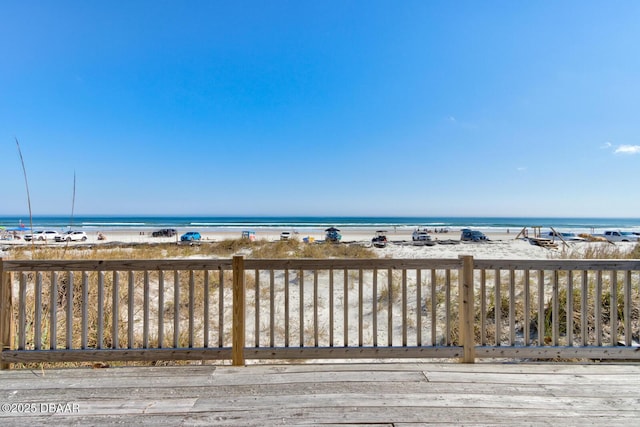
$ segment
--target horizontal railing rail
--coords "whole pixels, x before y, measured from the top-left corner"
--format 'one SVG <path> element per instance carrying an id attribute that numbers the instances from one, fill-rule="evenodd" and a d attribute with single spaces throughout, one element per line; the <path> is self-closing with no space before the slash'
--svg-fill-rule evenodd
<path id="1" fill-rule="evenodd" d="M 640 260 L 478 260 L 465 256 L 455 259 L 276 259 L 120 260 L 0 260 L 1 293 L 0 306 L 0 364 L 6 368 L 11 363 L 100 361 L 229 360 L 239 366 L 249 359 L 456 358 L 470 363 L 479 358 L 551 359 L 555 358 L 640 359 L 638 343 L 640 302 Z"/>

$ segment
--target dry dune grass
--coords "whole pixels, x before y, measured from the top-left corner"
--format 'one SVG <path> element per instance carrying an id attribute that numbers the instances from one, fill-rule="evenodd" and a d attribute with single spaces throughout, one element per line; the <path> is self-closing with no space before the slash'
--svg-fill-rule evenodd
<path id="1" fill-rule="evenodd" d="M 173 243 L 149 244 L 119 244 L 117 246 L 107 245 L 61 247 L 29 246 L 12 248 L 10 255 L 13 259 L 148 259 L 204 257 L 225 258 L 240 254 L 250 258 L 276 259 L 291 258 L 377 258 L 376 254 L 371 248 L 355 244 L 308 244 L 295 239 L 274 242 L 265 240 L 250 241 L 245 239 L 230 239 L 226 240 L 192 245 L 184 245 Z"/>

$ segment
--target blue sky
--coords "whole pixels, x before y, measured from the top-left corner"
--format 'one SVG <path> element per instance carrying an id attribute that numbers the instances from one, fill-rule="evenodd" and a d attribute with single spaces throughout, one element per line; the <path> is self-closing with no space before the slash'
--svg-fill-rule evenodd
<path id="1" fill-rule="evenodd" d="M 192 1 L 155 1 L 124 2 L 32 1 L 3 3 L 0 31 L 0 181 L 3 185 L 0 215 L 24 215 L 28 209 L 25 184 L 15 139 L 19 141 L 26 167 L 33 214 L 66 214 L 71 212 L 74 172 L 76 176 L 75 214 L 242 215 L 571 216 L 640 217 L 640 143 L 640 2 L 632 1 L 400 1 Z"/>

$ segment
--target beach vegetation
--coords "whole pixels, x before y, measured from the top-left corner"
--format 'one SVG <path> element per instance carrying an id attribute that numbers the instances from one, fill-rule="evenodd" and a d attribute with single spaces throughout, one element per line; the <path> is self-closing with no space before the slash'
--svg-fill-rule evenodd
<path id="1" fill-rule="evenodd" d="M 611 243 L 597 243 L 585 245 L 581 244 L 572 246 L 569 250 L 564 251 L 559 254 L 559 258 L 566 259 L 640 259 L 640 244 L 637 244 L 630 250 Z"/>
<path id="2" fill-rule="evenodd" d="M 355 258 L 360 259 L 377 258 L 376 253 L 369 247 L 352 244 L 333 244 L 303 243 L 296 239 L 277 241 L 237 239 L 228 239 L 217 242 L 206 242 L 191 244 L 163 243 L 155 244 L 126 243 L 110 244 L 66 246 L 15 246 L 10 249 L 11 258 L 20 260 L 29 259 L 107 259 L 111 260 L 124 259 L 161 259 L 168 258 L 172 259 L 204 257 L 227 258 L 237 255 L 242 255 L 247 258 L 262 259 L 309 258 L 317 259 L 330 258 Z"/>

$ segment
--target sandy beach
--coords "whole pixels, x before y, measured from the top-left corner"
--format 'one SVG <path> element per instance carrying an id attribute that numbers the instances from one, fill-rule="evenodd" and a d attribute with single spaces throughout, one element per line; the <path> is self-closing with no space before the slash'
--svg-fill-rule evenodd
<path id="1" fill-rule="evenodd" d="M 389 243 L 385 248 L 374 248 L 381 258 L 456 258 L 462 255 L 469 255 L 483 259 L 542 259 L 557 258 L 568 252 L 579 253 L 590 247 L 599 246 L 612 247 L 610 243 L 584 242 L 569 243 L 568 245 L 559 244 L 556 249 L 548 249 L 533 245 L 522 239 L 517 239 L 518 232 L 487 232 L 488 242 L 477 243 L 460 241 L 460 230 L 444 232 L 430 232 L 432 239 L 436 244 L 432 246 L 415 246 L 412 240 L 411 229 L 387 231 L 387 236 Z M 139 229 L 101 231 L 107 240 L 98 240 L 99 231 L 87 232 L 87 242 L 73 242 L 69 245 L 93 245 L 121 243 L 130 244 L 179 243 L 180 235 L 189 230 L 179 230 L 175 237 L 153 237 L 151 231 Z M 371 247 L 371 239 L 375 234 L 375 230 L 354 228 L 341 230 L 342 236 L 342 244 L 357 244 Z M 200 231 L 202 237 L 201 244 L 205 244 L 230 239 L 240 239 L 241 231 L 209 230 Z M 324 230 L 313 230 L 309 232 L 301 233 L 292 232 L 292 238 L 302 241 L 306 239 L 318 244 L 324 239 Z M 277 228 L 256 230 L 256 239 L 272 242 L 280 240 L 280 233 L 284 230 Z M 0 240 L 0 256 L 10 256 L 10 247 L 31 245 L 22 239 Z M 630 251 L 635 247 L 635 243 L 615 243 L 616 248 L 625 251 Z M 59 242 L 35 242 L 36 245 L 60 246 L 66 244 Z"/>

